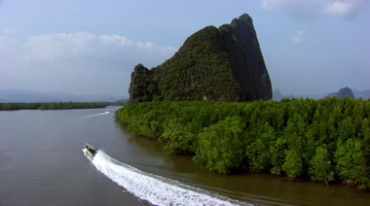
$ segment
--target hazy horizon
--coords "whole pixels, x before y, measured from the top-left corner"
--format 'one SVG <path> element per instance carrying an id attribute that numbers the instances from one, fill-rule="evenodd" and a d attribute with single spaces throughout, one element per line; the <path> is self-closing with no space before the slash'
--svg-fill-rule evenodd
<path id="1" fill-rule="evenodd" d="M 69 0 L 60 1 L 40 0 L 29 1 L 13 0 L 0 0 L 0 90 L 15 89 L 45 92 L 65 92 L 75 95 L 85 95 L 104 94 L 127 98 L 131 73 L 135 65 L 141 63 L 150 68 L 157 66 L 173 55 L 190 35 L 208 25 L 220 26 L 245 13 L 251 14 L 274 91 L 278 89 L 284 94 L 295 95 L 325 93 L 335 92 L 344 87 L 360 90 L 370 89 L 370 60 L 368 56 L 370 52 L 370 28 L 366 26 L 370 17 L 370 2 L 365 0 L 259 0 L 250 2 L 245 0 L 227 1 L 197 1 L 175 2 L 166 0 L 150 1 L 121 1 L 109 0 L 105 1 Z"/>

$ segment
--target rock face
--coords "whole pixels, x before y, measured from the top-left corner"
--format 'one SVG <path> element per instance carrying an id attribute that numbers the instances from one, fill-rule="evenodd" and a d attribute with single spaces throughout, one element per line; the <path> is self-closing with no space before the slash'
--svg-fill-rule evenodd
<path id="1" fill-rule="evenodd" d="M 139 64 L 135 67 L 131 77 L 131 82 L 129 90 L 131 102 L 137 102 L 157 100 L 198 100 L 221 101 L 249 101 L 257 99 L 272 99 L 272 91 L 270 79 L 264 61 L 251 17 L 245 13 L 240 18 L 235 19 L 229 24 L 225 24 L 218 28 L 212 26 L 208 26 L 188 37 L 182 47 L 169 59 L 162 64 L 150 70 Z"/>

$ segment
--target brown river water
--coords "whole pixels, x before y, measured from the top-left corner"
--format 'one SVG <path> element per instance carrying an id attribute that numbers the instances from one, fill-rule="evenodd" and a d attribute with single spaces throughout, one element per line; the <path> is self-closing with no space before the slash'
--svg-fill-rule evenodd
<path id="1" fill-rule="evenodd" d="M 160 143 L 132 136 L 124 131 L 114 119 L 113 113 L 119 107 L 109 107 L 102 109 L 70 110 L 50 111 L 27 110 L 13 111 L 0 111 L 0 206 L 45 205 L 173 205 L 280 205 L 370 205 L 370 194 L 337 185 L 327 187 L 322 184 L 307 182 L 292 182 L 279 177 L 252 174 L 227 176 L 215 174 L 208 171 L 201 166 L 193 164 L 189 157 L 170 155 L 164 152 Z M 95 158 L 91 161 L 83 155 L 82 150 L 85 141 L 101 149 Z"/>

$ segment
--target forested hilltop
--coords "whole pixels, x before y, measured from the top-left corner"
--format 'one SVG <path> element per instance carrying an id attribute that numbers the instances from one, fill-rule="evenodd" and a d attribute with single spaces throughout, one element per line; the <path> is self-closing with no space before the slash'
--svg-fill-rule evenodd
<path id="1" fill-rule="evenodd" d="M 207 102 L 151 102 L 127 105 L 116 112 L 116 118 L 125 125 L 128 130 L 138 135 L 142 135 L 166 143 L 165 149 L 174 153 L 192 155 L 194 162 L 205 165 L 208 169 L 219 173 L 246 172 L 267 172 L 292 178 L 309 179 L 329 184 L 331 182 L 340 182 L 356 186 L 360 189 L 370 190 L 370 100 L 326 98 L 321 100 L 301 99 L 283 100 L 279 102 L 273 101 L 255 101 L 247 103 Z"/>
<path id="2" fill-rule="evenodd" d="M 193 34 L 188 38 L 174 56 L 169 59 L 162 64 L 150 70 L 140 63 L 135 67 L 131 77 L 131 81 L 129 90 L 131 102 L 143 102 L 155 100 L 165 100 L 169 101 L 190 100 L 233 101 L 249 101 L 257 99 L 272 99 L 272 91 L 270 79 L 265 64 L 251 17 L 247 13 L 235 19 L 229 24 L 225 24 L 218 28 L 214 26 L 208 26 Z"/>

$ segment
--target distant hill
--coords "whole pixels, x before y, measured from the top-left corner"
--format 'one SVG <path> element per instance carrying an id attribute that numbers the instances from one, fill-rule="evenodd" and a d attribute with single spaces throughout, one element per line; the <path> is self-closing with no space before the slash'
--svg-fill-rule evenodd
<path id="1" fill-rule="evenodd" d="M 284 97 L 280 90 L 278 89 L 277 89 L 273 91 L 273 99 L 276 100 L 280 100 L 284 98 Z"/>
<path id="2" fill-rule="evenodd" d="M 272 88 L 269 75 L 267 70 L 265 64 L 251 17 L 247 13 L 235 19 L 229 24 L 225 24 L 218 28 L 214 26 L 208 26 L 195 33 L 188 37 L 176 54 L 159 66 L 150 70 L 140 63 L 135 67 L 131 77 L 131 81 L 129 90 L 131 102 L 140 102 L 156 100 L 198 100 L 221 101 L 250 101 L 256 99 L 272 99 Z"/>
<path id="3" fill-rule="evenodd" d="M 345 89 L 343 89 L 347 87 L 343 87 L 341 93 L 339 89 L 337 92 L 328 93 L 304 94 L 303 93 L 301 94 L 291 95 L 283 93 L 281 90 L 277 89 L 276 88 L 273 92 L 273 99 L 278 101 L 282 99 L 283 98 L 304 98 L 321 99 L 330 96 L 337 96 L 337 95 L 341 96 L 346 95 L 342 92 L 346 93 L 346 90 L 347 90 L 348 94 L 352 97 L 351 92 L 352 91 L 354 98 L 357 98 L 370 99 L 370 90 L 361 90 L 353 89 L 353 90 L 348 87 L 347 88 L 349 89 Z"/>
<path id="4" fill-rule="evenodd" d="M 356 98 L 370 99 L 370 90 L 362 90 L 362 91 L 354 89 L 353 92 Z"/>
<path id="5" fill-rule="evenodd" d="M 344 98 L 349 97 L 353 98 L 355 97 L 353 92 L 352 89 L 351 89 L 348 87 L 343 87 L 345 88 L 341 88 L 338 92 L 331 93 L 327 96 L 332 97 Z"/>
<path id="6" fill-rule="evenodd" d="M 6 89 L 8 90 L 0 90 L 0 102 L 23 102 L 27 103 L 32 102 L 60 102 L 73 101 L 78 102 L 76 101 L 83 102 L 104 101 L 108 101 L 113 102 L 122 99 L 117 97 L 106 95 L 98 95 L 80 96 L 74 95 L 64 92 L 41 92 L 26 90 Z"/>

